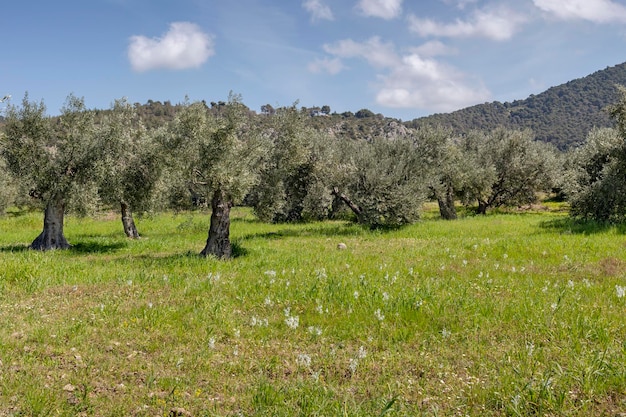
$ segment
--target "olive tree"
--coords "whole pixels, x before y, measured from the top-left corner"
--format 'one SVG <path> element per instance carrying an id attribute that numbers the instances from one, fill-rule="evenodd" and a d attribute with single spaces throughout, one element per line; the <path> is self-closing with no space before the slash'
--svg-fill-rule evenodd
<path id="1" fill-rule="evenodd" d="M 176 151 L 182 168 L 187 173 L 193 187 L 204 194 L 210 202 L 212 211 L 207 241 L 200 255 L 207 256 L 211 255 L 220 258 L 229 258 L 233 255 L 230 239 L 230 211 L 233 205 L 241 201 L 256 181 L 261 148 L 249 111 L 238 96 L 231 94 L 227 103 L 211 110 L 203 102 L 186 103 L 176 117 L 171 127 L 171 135 L 168 139 L 166 145 L 172 152 Z"/>
<path id="2" fill-rule="evenodd" d="M 109 111 L 105 112 L 99 123 L 98 134 L 103 145 L 103 169 L 105 173 L 101 178 L 99 192 L 105 202 L 118 205 L 121 211 L 121 218 L 124 231 L 128 238 L 140 238 L 133 216 L 133 210 L 149 210 L 159 180 L 162 164 L 163 154 L 156 142 L 155 135 L 160 134 L 158 130 L 148 131 L 142 122 L 134 106 L 130 105 L 125 99 L 119 99 L 114 102 Z"/>
<path id="3" fill-rule="evenodd" d="M 590 132 L 584 145 L 571 152 L 567 171 L 567 179 L 564 188 L 570 202 L 572 216 L 600 221 L 616 221 L 621 222 L 626 220 L 626 88 L 618 87 L 622 97 L 614 106 L 610 107 L 610 113 L 615 122 L 616 127 L 612 129 L 596 129 Z"/>
<path id="4" fill-rule="evenodd" d="M 465 202 L 478 201 L 478 214 L 485 214 L 489 208 L 535 203 L 539 191 L 550 191 L 553 185 L 557 166 L 553 150 L 549 145 L 534 141 L 530 131 L 516 131 L 504 129 L 497 129 L 489 133 L 473 132 L 462 141 L 461 148 L 463 152 L 464 194 Z"/>
<path id="5" fill-rule="evenodd" d="M 310 219 L 321 219 L 327 217 L 333 202 L 329 180 L 329 173 L 334 167 L 334 144 L 327 135 L 306 125 L 307 115 L 297 110 L 295 106 L 276 109 L 273 115 L 262 118 L 265 123 L 262 135 L 267 148 L 262 164 L 258 183 L 251 192 L 249 199 L 254 208 L 255 213 L 261 220 L 274 222 L 295 221 Z"/>
<path id="6" fill-rule="evenodd" d="M 32 197 L 40 200 L 45 208 L 43 231 L 29 246 L 33 249 L 43 250 L 70 248 L 63 231 L 66 208 L 72 205 L 79 208 L 84 208 L 94 201 L 97 168 L 100 161 L 100 145 L 95 134 L 93 112 L 87 111 L 83 99 L 69 95 L 58 119 L 47 117 L 44 103 L 30 102 L 25 94 L 21 107 L 9 106 L 6 111 L 5 131 L 2 147 L 2 155 L 8 170 L 28 188 Z"/>
<path id="7" fill-rule="evenodd" d="M 424 160 L 422 152 L 410 137 L 402 137 L 392 140 L 377 138 L 370 142 L 360 141 L 342 141 L 342 153 L 341 160 L 336 169 L 338 173 L 333 193 L 338 198 L 347 204 L 356 216 L 358 222 L 374 228 L 401 226 L 413 222 L 419 218 L 421 208 L 428 195 L 427 178 L 428 170 L 424 169 Z"/>

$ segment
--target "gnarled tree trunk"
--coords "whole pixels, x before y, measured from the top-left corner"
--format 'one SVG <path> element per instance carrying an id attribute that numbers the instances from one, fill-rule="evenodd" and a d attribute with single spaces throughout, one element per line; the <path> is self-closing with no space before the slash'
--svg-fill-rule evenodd
<path id="1" fill-rule="evenodd" d="M 208 236 L 205 248 L 201 252 L 201 256 L 208 256 L 212 255 L 221 259 L 226 259 L 232 257 L 232 250 L 229 238 L 230 228 L 230 211 L 233 203 L 228 199 L 225 192 L 221 190 L 216 190 L 213 195 L 211 203 L 212 211 Z"/>
<path id="2" fill-rule="evenodd" d="M 478 205 L 477 214 L 484 215 L 486 214 L 489 204 L 486 201 L 482 200 L 478 200 Z"/>
<path id="3" fill-rule="evenodd" d="M 44 225 L 42 233 L 31 243 L 30 248 L 36 250 L 67 249 L 71 246 L 67 241 L 63 233 L 65 204 L 62 198 L 54 198 L 46 204 L 44 216 Z"/>
<path id="4" fill-rule="evenodd" d="M 125 234 L 128 238 L 137 239 L 140 237 L 133 218 L 132 213 L 129 206 L 125 201 L 121 201 L 121 210 L 122 222 Z"/>
<path id="5" fill-rule="evenodd" d="M 457 214 L 454 202 L 454 193 L 452 187 L 445 187 L 445 191 L 442 193 L 435 193 L 437 198 L 440 214 L 443 219 L 448 220 L 453 220 L 457 219 Z"/>
<path id="6" fill-rule="evenodd" d="M 334 187 L 331 194 L 345 203 L 352 211 L 357 217 L 360 223 L 362 217 L 362 209 L 356 204 L 347 196 L 339 191 L 338 187 Z"/>

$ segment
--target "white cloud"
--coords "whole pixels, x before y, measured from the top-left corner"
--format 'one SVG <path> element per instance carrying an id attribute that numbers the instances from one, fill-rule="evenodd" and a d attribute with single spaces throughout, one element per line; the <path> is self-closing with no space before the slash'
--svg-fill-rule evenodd
<path id="1" fill-rule="evenodd" d="M 466 75 L 459 71 L 432 59 L 425 59 L 416 54 L 412 54 L 402 57 L 402 65 L 395 68 L 387 75 L 381 76 L 382 85 L 378 92 L 376 99 L 379 104 L 394 108 L 414 108 L 425 109 L 443 112 L 451 111 L 488 100 L 490 96 L 489 91 L 480 83 L 470 83 Z"/>
<path id="2" fill-rule="evenodd" d="M 359 1 L 356 7 L 365 16 L 382 18 L 388 20 L 399 16 L 402 11 L 402 4 L 403 0 L 359 0 Z"/>
<path id="3" fill-rule="evenodd" d="M 626 6 L 617 3 L 610 0 L 533 0 L 535 6 L 544 11 L 552 14 L 561 19 L 568 20 L 579 19 L 588 20 L 597 23 L 622 22 L 626 22 Z"/>
<path id="4" fill-rule="evenodd" d="M 377 36 L 361 43 L 348 39 L 329 45 L 324 45 L 324 50 L 334 57 L 325 61 L 344 68 L 340 60 L 354 58 L 363 59 L 379 71 L 378 81 L 374 87 L 378 89 L 376 101 L 383 106 L 395 108 L 415 108 L 439 111 L 448 111 L 485 101 L 490 97 L 489 91 L 479 82 L 470 79 L 463 73 L 432 58 L 425 58 L 417 52 L 419 47 L 404 55 L 398 55 L 392 43 L 384 43 Z M 445 45 L 434 42 L 423 46 L 432 55 L 446 51 Z M 313 70 L 317 64 L 321 68 L 320 60 L 310 65 L 309 69 Z"/>
<path id="5" fill-rule="evenodd" d="M 378 68 L 382 68 L 395 65 L 398 61 L 398 57 L 394 50 L 393 44 L 381 42 L 380 37 L 373 37 L 363 43 L 359 43 L 349 39 L 340 41 L 333 44 L 327 44 L 323 47 L 326 52 L 339 58 L 363 58 L 371 65 Z"/>
<path id="6" fill-rule="evenodd" d="M 424 19 L 413 16 L 409 16 L 409 29 L 421 36 L 425 37 L 429 36 L 452 37 L 483 37 L 498 41 L 502 41 L 510 39 L 517 31 L 521 25 L 526 21 L 525 17 L 511 10 L 504 8 L 492 10 L 478 10 L 473 12 L 469 20 L 464 20 L 458 19 L 453 23 L 443 23 L 437 22 L 431 19 Z"/>
<path id="7" fill-rule="evenodd" d="M 215 54 L 213 37 L 203 32 L 197 25 L 187 22 L 175 22 L 170 24 L 169 30 L 160 38 L 150 38 L 143 36 L 131 36 L 128 51 L 128 57 L 134 71 L 141 72 L 161 68 L 178 70 L 183 69 L 199 67 L 211 56 Z"/>
<path id="8" fill-rule="evenodd" d="M 318 20 L 333 20 L 334 18 L 332 11 L 329 6 L 325 4 L 320 0 L 304 0 L 301 6 L 311 14 L 311 18 L 313 21 Z"/>
<path id="9" fill-rule="evenodd" d="M 434 41 L 429 41 L 423 44 L 418 47 L 412 49 L 414 52 L 423 57 L 430 57 L 446 55 L 452 55 L 458 52 L 455 48 L 450 47 L 439 41 L 433 40 Z"/>
<path id="10" fill-rule="evenodd" d="M 313 62 L 309 63 L 308 68 L 310 72 L 317 73 L 326 72 L 332 75 L 336 74 L 342 71 L 345 67 L 341 60 L 337 58 L 325 58 L 321 59 L 317 59 Z"/>

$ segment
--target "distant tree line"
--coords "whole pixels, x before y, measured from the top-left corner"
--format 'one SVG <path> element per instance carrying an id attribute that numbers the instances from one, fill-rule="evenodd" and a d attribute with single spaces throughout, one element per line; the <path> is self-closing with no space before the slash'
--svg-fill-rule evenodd
<path id="1" fill-rule="evenodd" d="M 622 92 L 622 99 L 610 109 L 617 128 L 592 131 L 585 146 L 564 155 L 548 144 L 536 140 L 532 132 L 501 127 L 486 131 L 471 130 L 460 135 L 449 128 L 426 125 L 412 129 L 362 109 L 361 118 L 378 120 L 357 139 L 314 125 L 309 109 L 292 106 L 274 108 L 267 105 L 259 115 L 244 105 L 239 95 L 231 94 L 225 102 L 184 102 L 175 106 L 150 101 L 145 107 L 118 100 L 106 111 L 85 109 L 84 99 L 69 95 L 59 117 L 47 117 L 44 104 L 30 101 L 27 94 L 19 106 L 8 105 L 0 139 L 0 210 L 12 205 L 38 206 L 45 212 L 42 233 L 30 244 L 33 249 L 61 249 L 70 247 L 63 233 L 64 216 L 69 210 L 82 214 L 113 206 L 119 210 L 124 232 L 131 238 L 140 237 L 132 213 L 154 210 L 181 210 L 204 204 L 212 210 L 206 245 L 201 254 L 225 259 L 233 255 L 229 236 L 231 207 L 240 204 L 250 205 L 260 220 L 271 222 L 298 222 L 347 216 L 371 228 L 397 227 L 418 221 L 425 201 L 437 201 L 442 219 L 455 220 L 459 202 L 481 215 L 496 207 L 529 205 L 537 201 L 539 193 L 549 193 L 557 189 L 571 200 L 573 216 L 603 220 L 623 220 L 626 215 L 625 180 L 626 166 L 626 93 Z"/>

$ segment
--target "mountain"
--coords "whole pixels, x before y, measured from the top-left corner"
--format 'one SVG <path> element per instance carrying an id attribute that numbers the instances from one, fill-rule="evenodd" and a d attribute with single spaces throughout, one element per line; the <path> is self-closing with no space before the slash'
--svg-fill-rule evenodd
<path id="1" fill-rule="evenodd" d="M 608 127 L 613 125 L 606 108 L 619 100 L 617 85 L 626 85 L 626 62 L 597 72 L 585 77 L 573 80 L 522 100 L 502 103 L 497 101 L 473 106 L 450 113 L 433 115 L 416 119 L 404 124 L 408 127 L 418 127 L 425 124 L 447 126 L 459 134 L 473 129 L 490 130 L 498 126 L 517 129 L 528 128 L 532 129 L 538 140 L 554 144 L 559 149 L 564 150 L 583 143 L 589 131 L 594 127 Z"/>

